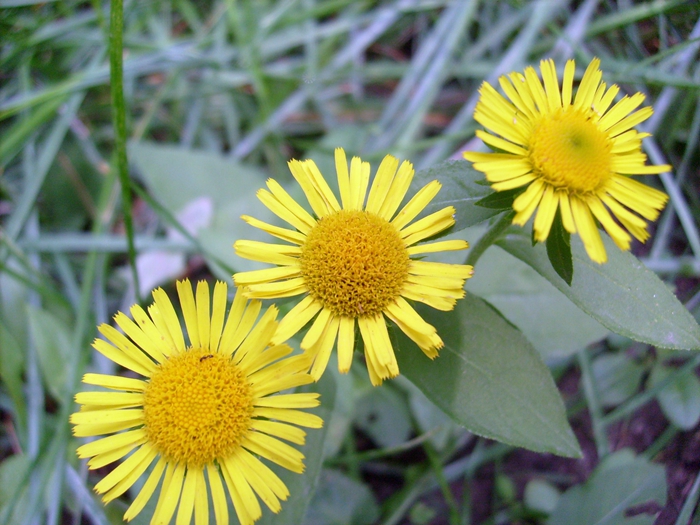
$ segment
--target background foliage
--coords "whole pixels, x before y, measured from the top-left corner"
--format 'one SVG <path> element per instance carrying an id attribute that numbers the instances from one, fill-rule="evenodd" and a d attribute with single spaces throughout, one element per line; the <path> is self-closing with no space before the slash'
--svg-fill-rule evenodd
<path id="1" fill-rule="evenodd" d="M 475 254 L 494 210 L 472 206 L 490 192 L 465 162 L 441 162 L 477 145 L 472 117 L 479 84 L 547 57 L 585 64 L 593 55 L 601 58 L 606 81 L 619 83 L 625 92 L 643 91 L 656 112 L 643 128 L 655 134 L 644 143 L 652 163 L 672 163 L 675 173 L 648 182 L 662 187 L 672 198 L 648 244 L 632 249 L 641 261 L 608 245 L 609 264 L 592 265 L 573 238 L 574 279 L 570 287 L 551 270 L 543 245 L 532 249 L 528 230 L 511 229 L 478 260 L 467 298 L 449 316 L 421 312 L 440 329 L 447 346 L 432 364 L 414 352 L 398 352 L 403 377 L 373 389 L 358 365 L 348 377 L 329 372 L 319 384 L 325 428 L 308 434 L 306 474 L 285 477 L 293 494 L 279 517 L 266 513 L 262 522 L 325 524 L 607 523 L 689 523 L 700 495 L 700 388 L 697 323 L 700 313 L 700 103 L 700 6 L 693 0 L 465 1 L 425 0 L 125 1 L 123 49 L 110 47 L 110 6 L 101 2 L 0 0 L 0 167 L 0 412 L 0 523 L 119 523 L 126 505 L 120 500 L 104 508 L 91 491 L 95 478 L 76 459 L 66 415 L 73 410 L 72 396 L 85 368 L 107 373 L 114 371 L 89 349 L 97 325 L 134 302 L 147 301 L 150 289 L 181 277 L 226 279 L 253 264 L 235 257 L 231 246 L 236 238 L 255 238 L 256 232 L 239 219 L 241 213 L 272 220 L 253 195 L 269 176 L 289 184 L 288 158 L 314 158 L 323 173 L 333 175 L 332 149 L 339 146 L 376 164 L 387 152 L 413 161 L 419 171 L 415 185 L 439 177 L 444 187 L 433 206 L 456 205 L 458 237 L 468 239 Z M 110 62 L 123 58 L 123 106 L 110 83 Z M 119 185 L 119 146 L 128 144 L 128 184 Z M 147 523 L 148 509 L 135 522 Z"/>

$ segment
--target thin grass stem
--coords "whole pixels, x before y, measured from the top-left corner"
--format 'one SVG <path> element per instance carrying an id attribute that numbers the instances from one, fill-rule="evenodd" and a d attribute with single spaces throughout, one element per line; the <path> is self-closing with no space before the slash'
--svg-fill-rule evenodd
<path id="1" fill-rule="evenodd" d="M 131 269 L 135 292 L 140 303 L 141 302 L 138 272 L 136 266 L 136 252 L 134 244 L 134 231 L 132 213 L 131 185 L 128 170 L 127 150 L 126 109 L 124 97 L 123 74 L 123 0 L 112 0 L 110 10 L 110 31 L 109 35 L 110 47 L 110 80 L 112 103 L 112 115 L 115 134 L 115 165 L 121 185 L 122 208 L 128 247 L 128 258 Z"/>
<path id="2" fill-rule="evenodd" d="M 598 396 L 598 391 L 595 384 L 592 370 L 591 361 L 588 351 L 584 348 L 577 355 L 578 362 L 581 370 L 583 387 L 588 406 L 593 428 L 593 433 L 599 460 L 601 460 L 610 453 L 610 447 L 606 431 L 606 426 L 604 421 L 602 409 Z"/>

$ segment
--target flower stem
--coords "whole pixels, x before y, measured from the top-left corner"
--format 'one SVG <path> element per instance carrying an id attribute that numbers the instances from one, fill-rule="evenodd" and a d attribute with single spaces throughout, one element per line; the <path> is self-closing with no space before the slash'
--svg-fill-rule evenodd
<path id="1" fill-rule="evenodd" d="M 131 205 L 131 187 L 129 179 L 126 145 L 126 108 L 123 87 L 123 0 L 112 0 L 110 14 L 110 31 L 109 35 L 110 49 L 110 79 L 112 102 L 112 113 L 115 138 L 115 163 L 121 186 L 123 217 L 128 246 L 128 259 L 131 267 L 136 297 L 141 302 L 139 282 L 135 261 L 136 255 L 134 243 L 134 234 Z"/>
<path id="2" fill-rule="evenodd" d="M 511 225 L 514 214 L 511 210 L 511 212 L 503 213 L 496 223 L 492 225 L 490 229 L 480 238 L 470 250 L 466 262 L 466 264 L 474 266 L 483 253 L 492 245 L 496 242 L 503 232 Z"/>
<path id="3" fill-rule="evenodd" d="M 581 369 L 581 377 L 591 419 L 596 446 L 599 460 L 601 460 L 609 454 L 610 449 L 606 431 L 606 426 L 603 420 L 603 410 L 598 395 L 594 381 L 591 360 L 585 347 L 577 355 L 579 365 Z"/>

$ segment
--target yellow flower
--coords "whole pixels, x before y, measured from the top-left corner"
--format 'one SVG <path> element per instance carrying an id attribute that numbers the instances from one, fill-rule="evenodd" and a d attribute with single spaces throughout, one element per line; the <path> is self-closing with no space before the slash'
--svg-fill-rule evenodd
<path id="1" fill-rule="evenodd" d="M 651 135 L 632 129 L 652 115 L 652 107 L 646 107 L 633 112 L 646 98 L 640 93 L 625 97 L 610 107 L 620 89 L 615 84 L 606 89 L 597 58 L 587 67 L 572 105 L 572 90 L 575 68 L 573 59 L 566 62 L 561 93 L 553 60 L 544 60 L 540 64 L 544 88 L 533 67 L 526 68 L 524 74 L 515 72 L 498 80 L 509 102 L 485 81 L 480 88 L 481 96 L 475 110 L 474 119 L 499 136 L 477 130 L 477 135 L 488 145 L 503 152 L 495 153 L 464 152 L 464 158 L 475 163 L 474 168 L 485 173 L 487 179 L 498 192 L 528 186 L 514 201 L 514 224 L 524 225 L 539 206 L 533 227 L 535 239 L 541 242 L 547 239 L 558 209 L 564 228 L 571 233 L 579 233 L 590 258 L 597 263 L 607 262 L 607 255 L 595 222 L 596 218 L 620 249 L 629 250 L 631 235 L 643 242 L 649 237 L 644 219 L 655 220 L 667 201 L 664 193 L 631 179 L 629 175 L 659 174 L 670 169 L 668 165 L 651 166 L 645 164 L 646 156 L 641 151 L 641 140 Z"/>
<path id="2" fill-rule="evenodd" d="M 77 393 L 76 401 L 82 408 L 71 416 L 76 437 L 110 435 L 77 448 L 79 457 L 88 459 L 89 469 L 101 468 L 134 452 L 94 487 L 106 503 L 124 494 L 152 464 L 154 468 L 123 518 L 129 521 L 141 511 L 162 479 L 162 488 L 151 524 L 168 524 L 178 505 L 177 523 L 189 523 L 194 512 L 196 525 L 209 524 L 209 492 L 217 525 L 229 524 L 226 487 L 241 525 L 251 524 L 262 515 L 257 495 L 275 513 L 290 493 L 279 477 L 257 457 L 264 458 L 300 474 L 303 470 L 303 454 L 280 439 L 303 445 L 306 433 L 297 426 L 321 428 L 321 418 L 297 409 L 318 406 L 318 393 L 270 394 L 312 382 L 307 356 L 286 357 L 292 351 L 288 345 L 267 346 L 277 327 L 277 309 L 272 305 L 255 324 L 262 305 L 257 301 L 249 302 L 238 292 L 226 319 L 227 285 L 217 282 L 210 311 L 209 285 L 199 282 L 195 296 L 188 280 L 176 283 L 190 344 L 186 345 L 179 319 L 166 293 L 160 288 L 153 292 L 154 301 L 146 313 L 138 304 L 130 308 L 134 321 L 120 311 L 114 319 L 125 334 L 104 323 L 98 329 L 107 340 L 95 339 L 94 348 L 119 365 L 147 379 L 88 373 L 82 382 L 113 390 Z"/>
<path id="3" fill-rule="evenodd" d="M 317 380 L 325 370 L 334 344 L 338 341 L 339 370 L 344 373 L 350 369 L 354 347 L 356 323 L 364 342 L 365 355 L 371 381 L 375 385 L 400 373 L 384 317 L 391 320 L 432 359 L 443 344 L 434 327 L 423 320 L 406 299 L 420 301 L 440 310 L 452 310 L 458 298 L 464 297 L 463 284 L 472 274 L 472 266 L 414 260 L 412 256 L 440 251 L 465 249 L 469 245 L 463 240 L 440 241 L 421 245 L 417 243 L 454 225 L 454 209 L 451 205 L 410 224 L 435 196 L 441 187 L 437 180 L 427 184 L 396 214 L 414 175 L 412 163 L 386 156 L 379 167 L 365 202 L 370 175 L 370 164 L 353 157 L 349 170 L 344 149 L 337 148 L 335 158 L 341 206 L 314 162 L 292 160 L 288 166 L 305 194 L 317 219 L 303 208 L 274 180 L 267 180 L 269 191 L 261 189 L 257 196 L 274 213 L 293 226 L 295 230 L 270 225 L 248 216 L 242 217 L 246 222 L 292 244 L 271 244 L 241 240 L 234 245 L 237 254 L 245 258 L 278 265 L 272 268 L 234 274 L 236 285 L 247 287 L 246 294 L 252 298 L 266 299 L 306 295 L 282 320 L 273 342 L 287 340 L 318 314 L 300 345 L 313 359 L 311 374 Z"/>

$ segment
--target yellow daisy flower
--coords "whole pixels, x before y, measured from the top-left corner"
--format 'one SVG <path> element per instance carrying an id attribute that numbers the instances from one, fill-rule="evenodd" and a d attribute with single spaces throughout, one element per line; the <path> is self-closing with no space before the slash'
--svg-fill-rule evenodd
<path id="1" fill-rule="evenodd" d="M 649 106 L 633 112 L 646 98 L 640 93 L 624 97 L 611 107 L 619 89 L 617 85 L 607 86 L 601 79 L 600 61 L 594 58 L 586 69 L 572 105 L 572 90 L 575 68 L 574 60 L 567 61 L 560 89 L 553 60 L 543 60 L 540 65 L 544 88 L 533 67 L 526 68 L 524 75 L 516 72 L 500 77 L 499 83 L 509 100 L 500 95 L 490 84 L 484 82 L 479 90 L 481 95 L 473 118 L 495 134 L 477 131 L 477 136 L 500 153 L 465 152 L 463 157 L 474 163 L 474 168 L 485 173 L 487 179 L 498 192 L 528 186 L 514 201 L 514 224 L 524 225 L 539 206 L 533 225 L 535 239 L 541 242 L 547 240 L 557 209 L 561 214 L 562 224 L 569 233 L 579 233 L 589 257 L 597 263 L 607 262 L 607 255 L 596 225 L 596 218 L 620 249 L 629 250 L 631 235 L 643 242 L 649 237 L 644 219 L 655 220 L 667 201 L 664 193 L 631 179 L 629 175 L 657 174 L 670 170 L 668 165 L 649 166 L 645 164 L 647 157 L 641 151 L 641 140 L 651 134 L 637 132 L 633 127 L 650 117 L 654 111 Z"/>
<path id="2" fill-rule="evenodd" d="M 432 359 L 443 344 L 434 327 L 423 320 L 406 299 L 420 301 L 440 310 L 453 310 L 456 300 L 464 296 L 464 281 L 472 275 L 472 266 L 416 260 L 413 256 L 439 251 L 467 249 L 467 241 L 453 240 L 416 244 L 454 225 L 455 208 L 448 206 L 409 225 L 435 196 L 442 185 L 437 180 L 427 184 L 396 214 L 414 176 L 413 164 L 387 155 L 381 162 L 367 197 L 371 165 L 354 156 L 349 169 L 344 149 L 337 148 L 335 154 L 340 204 L 313 161 L 289 161 L 290 170 L 304 192 L 316 217 L 308 213 L 273 179 L 267 181 L 269 191 L 261 189 L 257 195 L 269 209 L 296 229 L 292 230 L 267 224 L 248 216 L 241 217 L 248 223 L 291 244 L 276 244 L 239 240 L 234 245 L 237 255 L 278 266 L 274 268 L 238 273 L 233 277 L 237 285 L 245 286 L 248 298 L 269 299 L 301 295 L 305 296 L 282 320 L 273 342 L 285 341 L 318 314 L 301 343 L 313 362 L 310 374 L 318 380 L 326 368 L 334 343 L 338 341 L 339 370 L 344 373 L 350 370 L 357 325 L 364 342 L 366 360 L 371 382 L 377 386 L 384 379 L 398 375 L 399 370 L 384 317 L 392 321 Z"/>
<path id="3" fill-rule="evenodd" d="M 84 375 L 83 382 L 112 390 L 81 392 L 75 398 L 81 409 L 70 417 L 77 437 L 109 435 L 78 448 L 79 458 L 89 458 L 89 469 L 97 469 L 132 454 L 94 486 L 106 504 L 126 492 L 150 466 L 154 465 L 145 483 L 123 517 L 129 522 L 142 510 L 162 479 L 160 494 L 151 524 L 167 524 L 177 509 L 177 523 L 190 523 L 193 512 L 196 525 L 209 524 L 209 492 L 217 525 L 229 524 L 226 487 L 241 525 L 251 524 L 262 515 L 258 497 L 275 513 L 290 493 L 282 480 L 258 458 L 264 458 L 300 474 L 304 469 L 303 454 L 280 439 L 303 445 L 306 433 L 297 426 L 321 428 L 321 418 L 297 409 L 319 406 L 318 393 L 272 394 L 314 381 L 306 372 L 309 366 L 307 356 L 288 357 L 292 348 L 283 344 L 267 346 L 277 327 L 277 309 L 272 305 L 255 324 L 262 305 L 259 301 L 248 302 L 242 293 L 237 293 L 225 322 L 228 286 L 220 281 L 215 285 L 211 307 L 209 286 L 204 282 L 197 284 L 196 297 L 188 280 L 176 283 L 190 345 L 186 344 L 178 316 L 163 289 L 153 291 L 154 303 L 146 311 L 136 304 L 131 309 L 133 320 L 121 312 L 114 319 L 124 333 L 104 323 L 98 329 L 107 340 L 95 339 L 93 347 L 103 355 L 145 379 L 90 373 Z"/>

